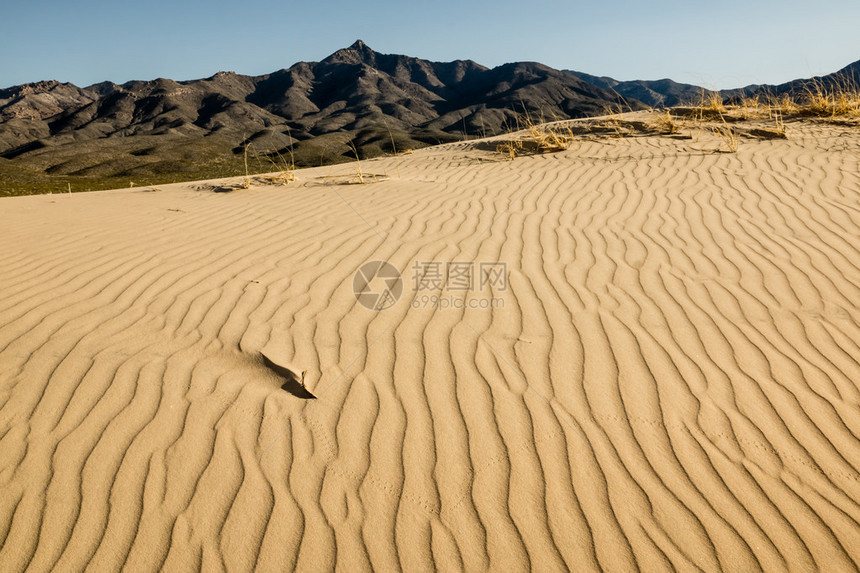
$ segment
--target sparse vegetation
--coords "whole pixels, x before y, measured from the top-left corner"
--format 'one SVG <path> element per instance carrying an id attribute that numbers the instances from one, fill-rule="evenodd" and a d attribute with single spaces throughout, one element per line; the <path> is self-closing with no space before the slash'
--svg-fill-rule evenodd
<path id="1" fill-rule="evenodd" d="M 778 110 L 773 110 L 773 119 L 774 119 L 777 132 L 784 136 L 786 132 L 785 124 L 783 120 L 781 112 Z"/>
<path id="2" fill-rule="evenodd" d="M 847 122 L 851 125 L 860 125 L 860 89 L 855 82 L 844 79 L 825 83 L 815 80 L 809 82 L 801 89 L 777 97 L 764 94 L 746 95 L 724 100 L 717 94 L 702 94 L 701 100 L 693 106 L 682 106 L 672 109 L 668 113 L 715 134 L 722 140 L 725 150 L 736 153 L 742 136 L 761 139 L 787 138 L 786 120 L 796 120 L 804 118 L 817 118 L 827 121 Z M 738 122 L 756 121 L 760 123 L 744 129 L 735 126 Z M 662 118 L 656 122 L 659 126 L 666 120 Z M 773 122 L 768 125 L 761 122 Z"/>
<path id="3" fill-rule="evenodd" d="M 297 170 L 291 153 L 289 162 L 278 150 L 274 152 L 275 157 L 272 157 L 272 154 L 267 154 L 265 157 L 275 169 L 275 173 L 266 177 L 267 181 L 273 184 L 284 185 L 297 180 L 295 172 Z"/>
<path id="4" fill-rule="evenodd" d="M 245 176 L 243 181 L 241 185 L 242 188 L 246 189 L 250 188 L 251 184 L 248 168 L 247 154 L 250 143 L 246 141 L 244 145 L 244 160 Z"/>
<path id="5" fill-rule="evenodd" d="M 724 118 L 722 118 L 722 124 L 712 127 L 712 131 L 721 139 L 726 147 L 728 152 L 735 153 L 738 151 L 740 142 L 738 133 L 731 127 L 727 124 Z"/>
<path id="6" fill-rule="evenodd" d="M 497 152 L 507 156 L 509 160 L 513 160 L 519 154 L 522 149 L 522 143 L 517 140 L 508 140 L 498 145 L 496 149 Z"/>
<path id="7" fill-rule="evenodd" d="M 496 151 L 506 156 L 511 160 L 524 153 L 551 153 L 566 150 L 574 139 L 574 135 L 569 127 L 562 127 L 557 124 L 545 123 L 534 123 L 527 114 L 517 120 L 517 127 L 521 121 L 525 128 L 525 133 L 504 141 L 497 146 Z"/>
<path id="8" fill-rule="evenodd" d="M 359 156 L 358 151 L 354 143 L 351 140 L 346 143 L 350 148 L 355 156 L 357 165 L 356 175 L 358 183 L 364 183 L 364 180 L 361 166 L 361 162 Z"/>
<path id="9" fill-rule="evenodd" d="M 667 134 L 673 134 L 678 132 L 680 127 L 678 123 L 673 118 L 668 109 L 655 120 L 655 124 L 662 133 Z"/>
<path id="10" fill-rule="evenodd" d="M 807 85 L 798 99 L 794 112 L 799 115 L 810 115 L 815 117 L 832 118 L 860 118 L 860 89 L 855 82 L 844 79 L 835 84 L 828 87 L 818 81 L 814 81 Z"/>
<path id="11" fill-rule="evenodd" d="M 528 139 L 536 144 L 538 153 L 545 153 L 561 151 L 567 149 L 573 140 L 573 135 L 570 129 L 554 127 L 547 124 L 542 124 L 534 125 L 529 118 L 527 122 Z"/>
<path id="12" fill-rule="evenodd" d="M 383 117 L 383 121 L 385 125 L 387 133 L 388 133 L 392 148 L 392 153 L 397 156 L 397 149 L 395 140 L 390 128 L 387 122 Z"/>
<path id="13" fill-rule="evenodd" d="M 701 133 L 712 133 L 721 144 L 712 151 L 735 153 L 739 150 L 742 139 L 786 139 L 788 131 L 786 121 L 814 118 L 860 126 L 860 90 L 850 81 L 825 85 L 820 82 L 811 82 L 800 92 L 770 98 L 763 94 L 747 95 L 724 99 L 716 92 L 703 92 L 695 104 L 657 111 L 652 109 L 649 115 L 630 117 L 608 105 L 604 117 L 570 123 L 534 123 L 527 114 L 517 118 L 518 135 L 497 143 L 496 151 L 511 160 L 520 155 L 532 153 L 545 153 L 567 149 L 576 136 L 630 137 L 659 134 L 672 135 L 699 143 Z"/>
<path id="14" fill-rule="evenodd" d="M 775 119 L 777 132 L 784 129 L 784 118 L 813 117 L 827 119 L 860 119 L 860 87 L 854 80 L 847 78 L 840 78 L 825 83 L 820 80 L 810 80 L 802 87 L 791 93 L 785 93 L 778 96 L 764 94 L 746 95 L 735 97 L 728 103 L 715 94 L 706 97 L 704 93 L 701 101 L 691 106 L 677 108 L 678 112 L 688 117 L 693 116 L 701 120 L 720 116 L 741 119 L 757 119 L 766 118 Z"/>
<path id="15" fill-rule="evenodd" d="M 242 146 L 244 174 L 239 184 L 235 184 L 230 188 L 248 189 L 254 184 L 286 185 L 297 180 L 295 161 L 291 142 L 286 151 L 289 156 L 289 160 L 278 150 L 268 151 L 259 153 L 253 143 L 245 139 Z M 256 159 L 259 171 L 264 170 L 267 166 L 272 168 L 273 173 L 269 173 L 262 175 L 253 175 L 250 170 L 248 159 L 250 151 Z M 265 159 L 267 164 L 260 160 Z"/>
<path id="16" fill-rule="evenodd" d="M 362 168 L 359 150 L 352 140 L 347 140 L 346 145 L 352 152 L 356 161 L 356 169 L 355 173 L 344 178 L 336 176 L 328 178 L 338 180 L 343 184 L 362 184 L 385 181 L 391 178 L 387 175 L 381 174 L 365 173 Z"/>
<path id="17" fill-rule="evenodd" d="M 290 139 L 289 146 L 287 150 L 289 154 L 289 162 L 279 150 L 274 151 L 275 158 L 272 153 L 266 154 L 266 158 L 277 171 L 276 175 L 271 175 L 270 179 L 272 183 L 284 185 L 297 180 L 295 172 L 296 168 L 292 137 L 288 127 L 287 132 Z"/>
<path id="18" fill-rule="evenodd" d="M 717 93 L 712 92 L 706 94 L 703 90 L 699 107 L 702 112 L 706 112 L 722 114 L 726 112 L 726 108 L 722 97 Z"/>

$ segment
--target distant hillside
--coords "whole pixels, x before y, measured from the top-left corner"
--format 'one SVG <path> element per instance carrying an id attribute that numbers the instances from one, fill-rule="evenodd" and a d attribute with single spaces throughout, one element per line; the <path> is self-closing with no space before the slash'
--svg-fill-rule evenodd
<path id="1" fill-rule="evenodd" d="M 725 95 L 769 95 L 802 94 L 808 91 L 814 91 L 819 88 L 828 89 L 850 87 L 860 90 L 860 59 L 833 73 L 822 76 L 817 76 L 812 78 L 798 79 L 776 85 L 753 85 L 735 90 L 726 90 Z"/>
<path id="2" fill-rule="evenodd" d="M 601 77 L 571 70 L 565 70 L 569 73 L 596 86 L 616 93 L 631 101 L 636 100 L 654 108 L 661 108 L 692 103 L 700 100 L 704 94 L 709 95 L 715 92 L 695 85 L 679 83 L 669 79 L 665 79 L 650 81 L 645 80 L 621 81 L 605 76 Z"/>
<path id="3" fill-rule="evenodd" d="M 699 86 L 679 83 L 669 79 L 621 81 L 605 76 L 597 76 L 571 70 L 565 71 L 597 87 L 616 93 L 629 101 L 637 101 L 655 108 L 659 108 L 690 104 L 700 101 L 703 95 L 708 96 L 716 93 L 725 99 L 737 98 L 741 96 L 767 95 L 800 94 L 810 89 L 852 86 L 856 87 L 860 86 L 860 59 L 836 72 L 823 76 L 795 80 L 777 85 L 755 84 L 743 87 L 717 91 L 709 90 Z"/>
<path id="4" fill-rule="evenodd" d="M 113 186 L 132 179 L 138 182 L 223 176 L 239 172 L 245 144 L 251 141 L 253 153 L 293 151 L 298 165 L 316 165 L 353 158 L 347 142 L 352 142 L 365 157 L 478 135 L 501 133 L 515 125 L 517 116 L 524 112 L 547 119 L 565 119 L 604 113 L 609 106 L 622 102 L 617 94 L 542 64 L 527 62 L 508 64 L 490 69 L 471 61 L 433 62 L 407 56 L 379 54 L 360 41 L 318 62 L 303 62 L 270 74 L 255 77 L 223 72 L 202 80 L 182 81 L 163 79 L 115 84 L 107 82 L 83 88 L 51 81 L 0 90 L 0 190 L 26 190 L 26 185 L 66 186 L 67 181 L 86 186 Z M 644 107 L 639 101 L 626 102 L 633 110 Z"/>

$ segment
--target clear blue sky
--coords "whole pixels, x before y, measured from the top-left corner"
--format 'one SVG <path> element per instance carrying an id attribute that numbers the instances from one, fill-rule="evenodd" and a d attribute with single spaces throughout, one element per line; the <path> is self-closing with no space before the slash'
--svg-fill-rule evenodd
<path id="1" fill-rule="evenodd" d="M 538 61 L 559 69 L 573 69 L 623 80 L 668 78 L 714 88 L 738 87 L 752 83 L 776 83 L 834 71 L 860 58 L 860 3 L 856 0 L 824 0 L 799 2 L 715 0 L 705 2 L 657 0 L 647 2 L 524 0 L 408 2 L 365 1 L 291 2 L 268 0 L 214 0 L 204 4 L 179 0 L 0 0 L 0 88 L 49 78 L 85 86 L 105 79 L 116 82 L 167 77 L 179 80 L 206 77 L 222 69 L 255 76 L 284 68 L 298 61 L 317 61 L 360 38 L 378 52 L 405 54 L 432 60 L 472 59 L 489 67 L 512 61 Z"/>

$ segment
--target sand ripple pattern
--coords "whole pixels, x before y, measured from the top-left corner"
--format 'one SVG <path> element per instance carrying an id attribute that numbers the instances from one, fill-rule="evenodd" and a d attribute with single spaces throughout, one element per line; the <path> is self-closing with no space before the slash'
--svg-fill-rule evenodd
<path id="1" fill-rule="evenodd" d="M 217 194 L 191 187 L 4 199 L 0 219 L 6 245 L 0 256 L 0 565 L 2 571 L 153 570 L 539 571 L 856 571 L 860 560 L 860 171 L 856 134 L 814 125 L 797 127 L 789 140 L 744 143 L 737 154 L 710 153 L 688 142 L 657 138 L 579 142 L 562 154 L 485 162 L 467 145 L 452 145 L 365 165 L 393 176 L 385 183 L 338 187 L 305 173 L 301 185 Z M 417 261 L 503 261 L 510 272 L 507 291 L 486 286 L 472 296 L 501 296 L 505 308 L 412 308 L 411 267 Z M 405 295 L 393 308 L 375 314 L 355 302 L 352 275 L 365 261 L 386 259 L 404 272 Z M 259 353 L 303 371 L 317 400 L 302 400 L 285 392 Z"/>

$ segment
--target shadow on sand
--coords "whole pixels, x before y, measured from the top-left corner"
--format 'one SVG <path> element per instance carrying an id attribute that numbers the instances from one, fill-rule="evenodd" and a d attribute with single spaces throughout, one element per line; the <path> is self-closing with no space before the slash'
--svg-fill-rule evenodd
<path id="1" fill-rule="evenodd" d="M 261 354 L 265 366 L 284 380 L 281 389 L 301 399 L 317 399 L 314 395 L 305 388 L 303 380 L 304 373 L 299 375 L 288 368 L 278 365 L 263 354 Z"/>

